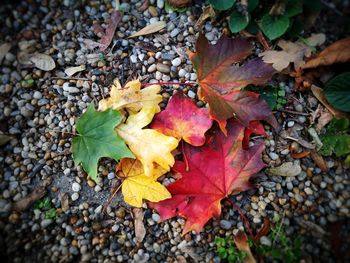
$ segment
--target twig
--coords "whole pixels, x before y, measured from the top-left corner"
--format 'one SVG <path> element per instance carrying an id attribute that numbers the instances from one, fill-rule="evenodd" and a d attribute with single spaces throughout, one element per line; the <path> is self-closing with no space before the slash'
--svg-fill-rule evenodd
<path id="1" fill-rule="evenodd" d="M 71 80 L 81 80 L 87 81 L 91 80 L 87 78 L 71 77 L 58 77 L 52 76 L 54 77 L 50 77 L 50 79 L 56 79 Z"/>
<path id="2" fill-rule="evenodd" d="M 110 204 L 112 200 L 120 189 L 122 185 L 122 184 L 121 182 L 117 189 L 113 192 L 112 196 L 109 198 L 107 202 L 103 207 L 102 213 L 103 213 L 105 212 L 107 208 Z"/>
<path id="3" fill-rule="evenodd" d="M 290 110 L 286 110 L 280 109 L 276 111 L 288 113 L 290 114 L 301 115 L 306 116 L 310 116 L 310 115 L 309 113 L 299 112 Z"/>
<path id="4" fill-rule="evenodd" d="M 182 151 L 186 167 L 186 172 L 190 171 L 189 170 L 189 167 L 188 162 L 185 151 L 184 150 L 184 142 L 182 139 L 181 143 Z"/>
<path id="5" fill-rule="evenodd" d="M 343 16 L 343 13 L 341 12 L 333 6 L 324 0 L 321 0 L 322 4 L 324 5 L 333 11 L 338 15 Z"/>
<path id="6" fill-rule="evenodd" d="M 236 209 L 240 216 L 242 221 L 243 221 L 244 224 L 247 229 L 248 232 L 252 240 L 254 240 L 254 236 L 251 229 L 249 221 L 246 216 L 245 216 L 240 208 L 229 198 L 226 199 L 230 202 L 234 209 Z"/>
<path id="7" fill-rule="evenodd" d="M 185 85 L 183 86 L 190 85 L 195 85 L 198 83 L 194 82 L 187 82 L 183 83 L 177 82 L 157 82 L 153 83 L 141 83 L 141 86 L 145 86 L 158 85 L 156 84 L 161 85 Z"/>

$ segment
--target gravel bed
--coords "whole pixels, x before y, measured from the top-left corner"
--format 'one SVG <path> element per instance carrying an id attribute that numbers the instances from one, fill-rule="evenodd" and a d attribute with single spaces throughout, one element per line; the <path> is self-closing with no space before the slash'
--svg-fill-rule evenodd
<path id="1" fill-rule="evenodd" d="M 184 13 L 165 13 L 163 0 L 150 0 L 151 6 L 144 12 L 137 11 L 142 1 L 133 0 L 120 4 L 124 14 L 108 53 L 101 57 L 97 49 L 91 49 L 86 43 L 86 39 L 98 41 L 102 32 L 93 28 L 94 23 L 105 27 L 116 1 L 65 1 L 20 1 L 14 5 L 4 4 L 0 6 L 0 39 L 13 45 L 6 55 L 0 69 L 0 130 L 14 137 L 9 143 L 0 147 L 0 248 L 4 262 L 194 262 L 221 262 L 215 253 L 214 236 L 230 236 L 243 226 L 240 216 L 230 203 L 223 202 L 223 213 L 219 219 L 210 221 L 200 234 L 191 233 L 181 236 L 184 219 L 177 218 L 160 223 L 158 214 L 150 209 L 145 209 L 146 237 L 142 243 L 136 242 L 131 208 L 123 202 L 120 192 L 104 210 L 103 206 L 120 183 L 114 172 L 116 162 L 104 159 L 100 162 L 99 171 L 102 178 L 98 183 L 86 179 L 86 175 L 80 167 L 74 166 L 70 149 L 75 122 L 90 102 L 96 102 L 109 94 L 110 85 L 116 77 L 123 83 L 138 77 L 145 83 L 175 81 L 196 81 L 197 77 L 185 53 L 188 48 L 193 49 L 198 31 L 194 26 L 201 11 L 201 4 L 196 4 Z M 311 116 L 275 112 L 282 129 L 278 134 L 267 126 L 266 149 L 262 157 L 270 168 L 289 161 L 300 167 L 302 171 L 295 177 L 270 176 L 262 172 L 252 179 L 257 188 L 233 197 L 237 204 L 246 214 L 254 230 L 260 227 L 264 217 L 273 217 L 275 213 L 283 215 L 286 233 L 291 236 L 304 236 L 303 255 L 306 260 L 334 262 L 330 240 L 330 227 L 344 221 L 349 222 L 350 192 L 349 171 L 344 168 L 339 160 L 332 158 L 325 158 L 329 172 L 324 174 L 311 158 L 293 159 L 290 154 L 290 142 L 284 135 L 293 133 L 311 141 L 307 134 Z M 315 111 L 320 103 L 309 93 L 293 93 L 293 80 L 280 78 L 275 80 L 286 92 L 288 100 L 285 109 L 302 113 Z M 12 205 L 39 187 L 46 187 L 48 196 L 57 212 L 56 218 L 48 218 L 42 210 L 30 208 L 17 213 Z M 30 50 L 48 54 L 56 61 L 56 68 L 49 72 L 21 65 L 19 61 L 19 48 L 20 42 Z M 206 104 L 197 98 L 197 87 L 181 87 L 173 85 L 162 87 L 163 109 L 175 89 L 181 89 L 201 107 Z M 159 21 L 167 21 L 166 29 L 153 35 L 130 39 L 126 37 L 149 24 Z M 207 22 L 203 28 L 206 38 L 214 43 L 220 37 L 223 25 Z M 76 79 L 68 79 L 64 73 L 66 68 L 84 63 L 86 70 L 75 75 Z M 349 224 L 342 224 L 342 233 L 349 235 Z M 257 136 L 252 141 L 263 140 Z"/>

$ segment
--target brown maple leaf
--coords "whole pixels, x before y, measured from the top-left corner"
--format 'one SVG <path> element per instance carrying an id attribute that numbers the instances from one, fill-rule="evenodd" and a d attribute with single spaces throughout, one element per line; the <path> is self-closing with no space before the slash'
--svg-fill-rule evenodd
<path id="1" fill-rule="evenodd" d="M 200 89 L 198 94 L 200 98 L 208 102 L 210 111 L 211 118 L 216 120 L 219 124 L 222 131 L 225 132 L 226 120 L 234 116 L 246 126 L 253 120 L 267 120 L 272 126 L 277 126 L 277 123 L 265 101 L 259 98 L 259 95 L 252 92 L 240 91 L 241 89 L 250 84 L 259 85 L 265 84 L 272 76 L 276 71 L 272 66 L 263 62 L 259 57 L 248 61 L 239 66 L 233 63 L 239 63 L 249 56 L 252 52 L 253 46 L 248 40 L 241 38 L 231 39 L 223 35 L 215 45 L 210 45 L 202 33 L 197 40 L 195 53 L 189 52 L 189 56 L 197 72 Z"/>
<path id="2" fill-rule="evenodd" d="M 262 169 L 265 165 L 261 159 L 261 154 L 264 148 L 263 144 L 256 145 L 245 150 L 241 147 L 245 128 L 237 121 L 232 119 L 228 122 L 227 129 L 227 138 L 218 128 L 210 131 L 205 145 L 201 147 L 195 147 L 185 144 L 184 151 L 188 164 L 189 171 L 185 162 L 181 161 L 176 161 L 173 170 L 181 175 L 181 178 L 167 187 L 172 196 L 172 198 L 150 205 L 160 213 L 162 220 L 178 215 L 187 219 L 183 232 L 184 234 L 192 230 L 199 232 L 211 217 L 218 217 L 221 212 L 221 200 L 233 193 L 237 193 L 249 189 L 251 186 L 248 181 L 250 177 Z"/>

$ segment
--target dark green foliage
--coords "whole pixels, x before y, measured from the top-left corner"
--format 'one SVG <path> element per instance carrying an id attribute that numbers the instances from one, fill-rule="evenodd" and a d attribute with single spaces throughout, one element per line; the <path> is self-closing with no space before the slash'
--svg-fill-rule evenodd
<path id="1" fill-rule="evenodd" d="M 248 86 L 246 89 L 260 94 L 262 98 L 266 101 L 269 106 L 271 110 L 276 110 L 280 109 L 285 105 L 287 101 L 285 97 L 285 91 L 282 86 L 275 87 L 273 86 L 260 87 L 252 86 Z"/>
<path id="2" fill-rule="evenodd" d="M 324 91 L 325 91 L 325 95 L 329 103 L 339 110 L 347 112 L 350 112 L 350 72 L 345 72 L 335 77 L 326 83 L 326 85 Z"/>
<path id="3" fill-rule="evenodd" d="M 216 251 L 221 260 L 225 260 L 228 262 L 242 262 L 245 257 L 245 253 L 237 249 L 232 237 L 227 237 L 223 238 L 219 237 L 215 237 Z"/>
<path id="4" fill-rule="evenodd" d="M 333 119 L 327 127 L 325 133 L 320 136 L 321 142 L 322 140 L 323 145 L 319 152 L 325 156 L 329 156 L 334 153 L 338 157 L 344 156 L 350 153 L 350 123 L 349 119 L 345 118 L 339 119 Z"/>
<path id="5" fill-rule="evenodd" d="M 39 210 L 45 214 L 45 219 L 55 219 L 57 218 L 57 214 L 56 210 L 53 206 L 52 202 L 51 201 L 48 197 L 46 197 L 42 199 L 37 201 L 38 202 L 34 203 L 33 208 L 35 210 Z"/>
<path id="6" fill-rule="evenodd" d="M 230 17 L 228 22 L 231 32 L 237 33 L 243 30 L 246 30 L 251 33 L 255 34 L 259 29 L 271 40 L 277 39 L 290 30 L 292 36 L 301 32 L 303 28 L 301 26 L 295 18 L 306 10 L 317 12 L 320 10 L 321 6 L 320 0 L 282 0 L 278 1 L 248 0 L 248 5 L 246 6 L 242 5 L 241 1 L 229 0 L 209 0 L 209 2 L 217 11 L 223 11 Z"/>

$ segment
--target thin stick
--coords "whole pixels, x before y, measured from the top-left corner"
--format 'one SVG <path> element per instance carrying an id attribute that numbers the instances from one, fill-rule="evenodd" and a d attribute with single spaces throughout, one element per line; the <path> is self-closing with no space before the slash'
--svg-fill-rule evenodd
<path id="1" fill-rule="evenodd" d="M 113 192 L 112 196 L 108 199 L 107 203 L 105 204 L 103 208 L 102 213 L 104 213 L 107 208 L 110 204 L 112 200 L 120 189 L 122 185 L 122 184 L 121 182 L 117 189 Z"/>
<path id="2" fill-rule="evenodd" d="M 53 132 L 65 133 L 76 136 L 76 135 L 81 136 L 80 134 L 79 134 L 68 132 L 57 130 L 47 129 L 48 131 Z"/>
<path id="3" fill-rule="evenodd" d="M 177 82 L 158 82 L 154 83 L 143 83 L 140 85 L 145 86 L 157 85 L 185 85 L 183 86 L 190 85 L 195 85 L 198 83 L 194 82 L 187 82 L 183 83 Z"/>
<path id="4" fill-rule="evenodd" d="M 288 113 L 290 114 L 301 115 L 306 116 L 310 116 L 310 114 L 308 113 L 294 111 L 290 110 L 285 110 L 281 109 L 276 111 Z"/>
<path id="5" fill-rule="evenodd" d="M 234 209 L 236 209 L 240 216 L 242 221 L 243 221 L 244 224 L 247 229 L 248 232 L 252 240 L 254 240 L 254 236 L 250 227 L 250 225 L 249 221 L 246 216 L 245 216 L 240 208 L 229 198 L 226 199 L 230 202 Z"/>
<path id="6" fill-rule="evenodd" d="M 87 78 L 71 77 L 58 77 L 52 76 L 54 77 L 50 77 L 50 79 L 56 79 L 71 80 L 81 80 L 87 81 L 91 80 Z"/>

